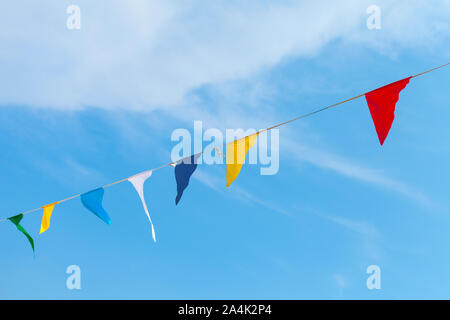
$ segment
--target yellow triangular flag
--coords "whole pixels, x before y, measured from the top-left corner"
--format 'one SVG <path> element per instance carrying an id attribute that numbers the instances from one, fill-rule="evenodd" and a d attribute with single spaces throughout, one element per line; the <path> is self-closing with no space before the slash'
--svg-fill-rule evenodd
<path id="1" fill-rule="evenodd" d="M 231 184 L 238 176 L 242 167 L 242 165 L 245 161 L 246 156 L 249 150 L 254 144 L 259 133 L 259 132 L 252 135 L 234 141 L 229 143 L 227 147 L 226 153 L 227 173 L 227 186 L 228 188 Z"/>
<path id="2" fill-rule="evenodd" d="M 41 225 L 40 234 L 44 232 L 48 229 L 50 225 L 50 221 L 52 213 L 54 207 L 57 202 L 41 207 L 44 209 Z"/>

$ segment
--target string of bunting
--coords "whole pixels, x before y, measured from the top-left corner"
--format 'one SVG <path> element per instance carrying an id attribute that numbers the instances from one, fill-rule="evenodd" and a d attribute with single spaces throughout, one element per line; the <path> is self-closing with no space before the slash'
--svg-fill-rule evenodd
<path id="1" fill-rule="evenodd" d="M 304 114 L 286 121 L 261 130 L 255 133 L 228 143 L 225 155 L 215 148 L 218 154 L 226 159 L 226 187 L 230 186 L 237 178 L 241 170 L 248 152 L 254 144 L 259 134 L 287 124 L 313 115 L 359 98 L 365 96 L 380 144 L 382 147 L 388 135 L 395 117 L 395 109 L 400 93 L 409 83 L 411 79 L 450 65 L 450 62 L 384 86 L 323 108 Z M 78 194 L 19 214 L 2 220 L 0 222 L 9 221 L 13 223 L 19 231 L 25 235 L 34 252 L 35 248 L 33 239 L 20 223 L 25 215 L 43 209 L 43 215 L 39 234 L 43 233 L 49 229 L 52 214 L 55 206 L 75 198 L 80 198 L 81 202 L 84 207 L 106 223 L 111 225 L 111 220 L 103 205 L 104 189 L 125 181 L 129 181 L 138 194 L 152 230 L 152 238 L 156 243 L 156 233 L 144 196 L 144 184 L 152 175 L 156 171 L 168 166 L 174 167 L 175 178 L 177 186 L 177 193 L 175 199 L 176 206 L 189 184 L 190 179 L 197 168 L 197 161 L 202 153 L 198 153 L 183 159 L 163 165 L 159 167 L 139 173 L 127 178 L 116 181 L 87 192 Z"/>

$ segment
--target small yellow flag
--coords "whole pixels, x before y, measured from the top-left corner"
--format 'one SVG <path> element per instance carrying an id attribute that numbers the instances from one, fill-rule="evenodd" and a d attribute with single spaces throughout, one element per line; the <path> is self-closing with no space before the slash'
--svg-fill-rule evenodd
<path id="1" fill-rule="evenodd" d="M 52 213 L 54 207 L 57 202 L 41 207 L 44 209 L 41 225 L 40 234 L 44 232 L 48 229 L 50 225 L 50 221 Z"/>
<path id="2" fill-rule="evenodd" d="M 227 147 L 226 153 L 227 173 L 227 187 L 229 187 L 233 181 L 237 178 L 241 170 L 242 165 L 245 161 L 246 156 L 249 150 L 254 144 L 259 134 L 259 132 L 252 135 L 234 141 L 229 143 Z"/>

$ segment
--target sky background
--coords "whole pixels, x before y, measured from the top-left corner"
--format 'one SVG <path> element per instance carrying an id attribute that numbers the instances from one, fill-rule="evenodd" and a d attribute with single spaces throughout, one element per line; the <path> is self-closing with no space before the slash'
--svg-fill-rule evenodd
<path id="1" fill-rule="evenodd" d="M 225 165 L 199 165 L 179 205 L 175 207 L 176 185 L 172 167 L 156 171 L 145 185 L 145 195 L 159 242 L 153 244 L 150 226 L 132 184 L 125 182 L 105 190 L 104 205 L 113 222 L 109 226 L 82 207 L 78 198 L 55 207 L 49 231 L 39 236 L 41 212 L 26 215 L 21 223 L 36 240 L 35 259 L 25 237 L 9 222 L 0 222 L 0 299 L 371 299 L 450 298 L 450 204 L 449 87 L 450 69 L 446 68 L 412 80 L 400 96 L 393 128 L 381 148 L 364 97 L 280 128 L 280 167 L 277 175 L 261 176 L 258 165 L 247 165 L 230 188 L 226 188 Z M 169 162 L 171 149 L 176 145 L 169 138 L 176 127 L 192 130 L 194 120 L 202 120 L 204 128 L 263 128 L 368 91 L 450 61 L 450 1 L 227 1 L 17 1 L 0 2 L 0 121 L 1 219 L 35 208 Z M 66 29 L 66 7 L 72 3 L 81 7 L 81 30 Z M 81 267 L 81 290 L 66 289 L 66 267 L 74 264 Z M 366 289 L 366 267 L 375 264 L 381 267 L 381 290 Z M 367 6 L 374 4 L 381 6 L 381 30 L 367 30 Z"/>

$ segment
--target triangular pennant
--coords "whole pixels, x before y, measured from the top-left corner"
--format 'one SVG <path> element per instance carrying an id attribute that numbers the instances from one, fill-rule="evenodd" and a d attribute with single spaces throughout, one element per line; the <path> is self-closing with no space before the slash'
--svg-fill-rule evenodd
<path id="1" fill-rule="evenodd" d="M 107 212 L 103 209 L 102 203 L 104 192 L 104 188 L 100 188 L 93 190 L 83 194 L 80 196 L 83 206 L 101 219 L 108 224 L 111 224 L 111 221 Z"/>
<path id="2" fill-rule="evenodd" d="M 176 205 L 178 204 L 182 196 L 184 191 L 187 187 L 189 183 L 191 177 L 197 167 L 197 159 L 200 157 L 201 153 L 199 153 L 183 159 L 178 161 L 175 167 L 175 175 L 177 186 L 177 195 L 175 201 Z"/>
<path id="3" fill-rule="evenodd" d="M 260 132 L 248 136 L 229 143 L 227 147 L 226 154 L 227 172 L 226 176 L 227 180 L 227 186 L 228 188 L 231 184 L 238 176 L 242 167 L 242 165 L 245 161 L 246 156 L 249 150 L 254 144 Z"/>
<path id="4" fill-rule="evenodd" d="M 34 252 L 35 248 L 34 247 L 34 242 L 32 238 L 24 228 L 20 225 L 20 221 L 22 220 L 23 216 L 23 214 L 19 214 L 19 215 L 14 216 L 7 219 L 9 220 L 16 226 L 18 230 L 24 234 L 27 238 Z"/>
<path id="5" fill-rule="evenodd" d="M 391 128 L 395 115 L 395 106 L 399 99 L 399 94 L 407 85 L 412 77 L 409 77 L 387 85 L 365 94 L 366 99 L 375 127 L 381 146 L 383 144 Z"/>
<path id="6" fill-rule="evenodd" d="M 138 194 L 140 198 L 146 214 L 151 224 L 152 232 L 152 236 L 155 243 L 156 239 L 154 227 L 147 208 L 146 202 L 144 196 L 144 184 L 147 179 L 152 175 L 152 170 L 149 170 L 133 176 L 129 178 L 128 179 L 128 180 L 134 187 Z"/>
<path id="7" fill-rule="evenodd" d="M 55 203 L 50 204 L 42 207 L 44 210 L 41 223 L 40 234 L 44 232 L 49 228 L 50 224 L 51 217 L 54 206 L 59 202 L 55 202 Z"/>

